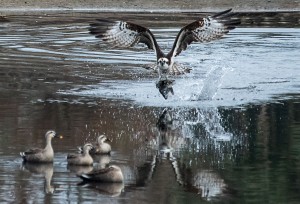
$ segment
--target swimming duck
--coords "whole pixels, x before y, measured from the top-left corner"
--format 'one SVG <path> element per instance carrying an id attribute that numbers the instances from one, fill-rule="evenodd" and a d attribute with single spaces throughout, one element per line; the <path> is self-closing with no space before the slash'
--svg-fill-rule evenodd
<path id="1" fill-rule="evenodd" d="M 46 142 L 46 147 L 43 149 L 37 148 L 33 148 L 28 150 L 24 152 L 20 152 L 21 157 L 22 157 L 24 162 L 35 162 L 39 163 L 48 162 L 53 162 L 54 154 L 54 152 L 51 143 L 52 138 L 57 137 L 57 135 L 55 131 L 54 130 L 50 130 L 45 133 Z"/>
<path id="2" fill-rule="evenodd" d="M 67 156 L 67 160 L 69 165 L 78 165 L 89 166 L 93 164 L 93 159 L 89 153 L 89 151 L 94 147 L 89 143 L 88 143 L 83 146 L 83 152 L 80 154 L 70 154 Z"/>
<path id="3" fill-rule="evenodd" d="M 119 167 L 115 165 L 108 166 L 110 167 L 100 169 L 96 169 L 88 173 L 79 175 L 78 176 L 85 181 L 94 181 L 108 183 L 119 183 L 123 182 L 123 174 L 120 168 L 121 167 Z"/>
<path id="4" fill-rule="evenodd" d="M 101 135 L 97 138 L 96 143 L 90 151 L 90 154 L 110 154 L 111 150 L 111 145 L 105 142 L 110 140 L 104 135 Z M 79 147 L 79 151 L 82 152 L 82 147 Z"/>

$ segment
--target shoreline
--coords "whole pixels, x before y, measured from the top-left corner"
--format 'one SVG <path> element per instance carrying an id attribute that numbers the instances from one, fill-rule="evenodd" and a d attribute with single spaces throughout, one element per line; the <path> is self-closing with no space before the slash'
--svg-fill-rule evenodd
<path id="1" fill-rule="evenodd" d="M 72 9 L 60 8 L 0 8 L 0 13 L 5 13 L 34 12 L 38 13 L 39 12 L 84 12 L 91 13 L 98 12 L 109 13 L 113 12 L 132 13 L 208 13 L 219 12 L 230 8 L 229 6 L 228 8 L 216 9 L 201 10 L 193 9 L 186 10 L 176 9 L 171 10 L 167 9 L 147 10 L 149 9 L 122 9 L 118 8 L 86 9 L 80 9 L 76 8 Z M 233 8 L 232 12 L 245 13 L 260 13 L 264 12 L 269 13 L 273 12 L 284 13 L 295 13 L 300 12 L 298 9 L 294 10 L 278 10 L 280 9 L 274 10 L 255 10 L 251 9 L 239 10 Z"/>
<path id="2" fill-rule="evenodd" d="M 48 0 L 27 0 L 23 1 L 15 0 L 0 0 L 0 13 L 38 12 L 45 12 L 43 11 L 52 12 L 122 12 L 151 13 L 178 13 L 183 12 L 192 13 L 199 12 L 203 13 L 210 12 L 217 12 L 231 8 L 232 8 L 234 12 L 300 12 L 300 0 L 284 1 L 286 0 L 254 0 L 250 1 L 238 0 L 179 0 L 164 0 L 166 1 L 156 0 L 149 1 L 143 0 L 133 0 L 129 1 L 111 0 L 87 0 L 83 1 L 79 0 L 70 1 Z"/>

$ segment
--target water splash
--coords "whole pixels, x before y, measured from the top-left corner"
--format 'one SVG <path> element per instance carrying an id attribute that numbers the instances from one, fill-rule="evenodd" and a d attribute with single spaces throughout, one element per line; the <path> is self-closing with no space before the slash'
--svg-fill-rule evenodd
<path id="1" fill-rule="evenodd" d="M 207 78 L 204 80 L 202 88 L 200 93 L 198 94 L 196 93 L 191 95 L 191 100 L 212 100 L 213 98 L 216 94 L 221 84 L 222 80 L 222 79 L 225 74 L 229 69 L 224 67 L 215 67 L 217 68 L 212 68 L 212 69 L 208 74 Z"/>

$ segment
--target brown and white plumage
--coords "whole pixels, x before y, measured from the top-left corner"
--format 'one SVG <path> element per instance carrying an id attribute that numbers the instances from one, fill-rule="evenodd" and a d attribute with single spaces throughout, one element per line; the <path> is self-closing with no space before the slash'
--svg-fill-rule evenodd
<path id="1" fill-rule="evenodd" d="M 153 49 L 155 51 L 157 59 L 157 69 L 160 78 L 164 76 L 181 74 L 186 71 L 173 66 L 174 64 L 174 57 L 178 56 L 183 50 L 187 49 L 188 45 L 194 42 L 208 42 L 220 38 L 231 30 L 235 28 L 236 25 L 240 24 L 240 19 L 232 19 L 234 15 L 229 8 L 228 10 L 218 13 L 212 16 L 201 18 L 187 25 L 180 30 L 176 38 L 171 50 L 167 55 L 163 53 L 151 31 L 147 28 L 133 23 L 122 21 L 114 21 L 99 19 L 94 23 L 90 24 L 90 33 L 110 44 L 119 47 L 131 47 L 139 43 L 145 43 L 149 49 Z"/>
<path id="2" fill-rule="evenodd" d="M 46 145 L 44 149 L 38 148 L 33 148 L 29 149 L 24 152 L 20 152 L 21 157 L 23 158 L 24 162 L 35 162 L 40 163 L 53 162 L 54 154 L 54 153 L 51 142 L 53 138 L 57 136 L 56 132 L 52 130 L 48 130 L 45 135 L 46 141 Z"/>
<path id="3" fill-rule="evenodd" d="M 92 154 L 110 154 L 111 150 L 111 145 L 106 142 L 110 140 L 104 135 L 100 135 L 97 139 L 97 143 L 95 144 L 93 148 L 90 152 Z"/>
<path id="4" fill-rule="evenodd" d="M 95 144 L 93 144 L 93 148 L 91 149 L 89 153 L 92 155 L 95 154 L 110 154 L 111 150 L 111 145 L 106 142 L 110 140 L 104 135 L 99 135 L 101 136 L 98 136 Z M 79 152 L 83 152 L 83 148 L 81 147 L 79 147 Z"/>
<path id="5" fill-rule="evenodd" d="M 123 174 L 120 168 L 121 167 L 119 167 L 115 165 L 112 165 L 106 168 L 97 169 L 85 174 L 77 175 L 81 178 L 86 181 L 94 181 L 108 183 L 116 183 L 123 182 L 124 178 L 123 179 Z"/>
<path id="6" fill-rule="evenodd" d="M 93 147 L 92 145 L 88 143 L 83 146 L 83 152 L 80 154 L 69 154 L 67 157 L 68 166 L 69 165 L 77 165 L 88 166 L 93 165 L 93 159 L 89 153 L 89 152 Z"/>

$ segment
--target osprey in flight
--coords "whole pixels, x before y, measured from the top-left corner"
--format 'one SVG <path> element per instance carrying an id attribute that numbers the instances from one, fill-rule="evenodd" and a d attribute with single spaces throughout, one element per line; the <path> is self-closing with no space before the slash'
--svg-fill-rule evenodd
<path id="1" fill-rule="evenodd" d="M 151 31 L 147 28 L 130 22 L 120 21 L 113 21 L 105 19 L 97 19 L 97 22 L 90 24 L 90 33 L 110 44 L 119 47 L 131 47 L 139 43 L 145 43 L 149 49 L 153 49 L 155 51 L 157 59 L 157 64 L 155 69 L 159 72 L 159 80 L 166 79 L 168 75 L 178 75 L 188 71 L 180 68 L 176 63 L 174 65 L 174 57 L 178 56 L 181 52 L 187 48 L 187 46 L 193 42 L 208 42 L 220 38 L 231 30 L 235 28 L 236 25 L 240 24 L 240 19 L 232 19 L 234 15 L 229 8 L 228 10 L 218 13 L 212 16 L 201 18 L 187 25 L 180 30 L 176 38 L 172 48 L 168 54 L 164 54 Z"/>

